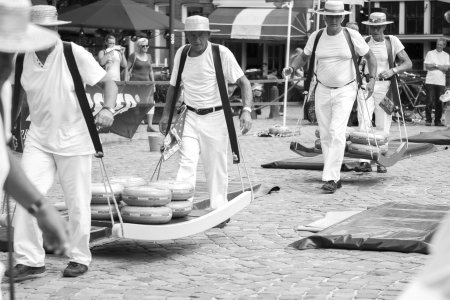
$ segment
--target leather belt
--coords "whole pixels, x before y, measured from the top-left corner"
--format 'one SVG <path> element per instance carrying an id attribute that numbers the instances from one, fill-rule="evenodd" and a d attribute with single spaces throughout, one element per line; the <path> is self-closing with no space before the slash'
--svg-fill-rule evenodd
<path id="1" fill-rule="evenodd" d="M 199 115 L 205 115 L 213 112 L 222 110 L 223 109 L 222 106 L 218 106 L 209 108 L 194 108 L 190 106 L 186 105 L 187 109 L 194 112 Z"/>
<path id="2" fill-rule="evenodd" d="M 332 89 L 336 89 L 344 87 L 354 82 L 356 80 L 353 80 L 344 85 L 340 87 L 330 87 L 325 85 L 318 80 L 317 80 L 320 84 L 328 88 Z"/>

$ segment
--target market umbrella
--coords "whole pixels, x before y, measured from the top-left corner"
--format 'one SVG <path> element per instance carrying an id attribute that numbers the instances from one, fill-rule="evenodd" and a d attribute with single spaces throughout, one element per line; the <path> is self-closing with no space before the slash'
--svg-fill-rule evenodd
<path id="1" fill-rule="evenodd" d="M 85 27 L 105 28 L 129 30 L 135 31 L 138 30 L 163 29 L 169 28 L 170 18 L 162 13 L 157 12 L 146 6 L 137 3 L 131 0 L 103 0 L 63 13 L 58 17 L 62 20 L 72 21 L 72 25 L 77 25 Z M 180 29 L 184 28 L 184 24 L 179 21 L 175 20 L 174 28 Z"/>

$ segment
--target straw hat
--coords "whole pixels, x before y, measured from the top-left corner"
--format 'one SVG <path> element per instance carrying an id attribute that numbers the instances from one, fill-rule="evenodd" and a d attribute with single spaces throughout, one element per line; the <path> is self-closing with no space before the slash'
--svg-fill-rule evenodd
<path id="1" fill-rule="evenodd" d="M 56 43 L 59 37 L 56 33 L 41 27 L 34 25 L 30 23 L 30 16 L 31 4 L 30 0 L 0 0 L 0 52 L 12 53 L 19 52 L 24 52 L 41 50 L 47 48 Z"/>
<path id="2" fill-rule="evenodd" d="M 31 22 L 37 25 L 44 26 L 55 26 L 67 24 L 71 23 L 71 21 L 66 21 L 58 20 L 58 14 L 56 8 L 56 7 L 49 5 L 36 5 L 31 7 Z"/>
<path id="3" fill-rule="evenodd" d="M 325 3 L 324 8 L 317 11 L 316 12 L 317 14 L 324 15 L 344 15 L 351 14 L 351 12 L 347 11 L 344 10 L 344 3 L 340 1 L 336 1 L 330 0 Z"/>
<path id="4" fill-rule="evenodd" d="M 371 26 L 377 26 L 389 24 L 393 23 L 393 21 L 388 21 L 387 22 L 385 13 L 379 12 L 375 12 L 370 14 L 369 19 L 368 21 L 364 21 L 360 23 Z"/>
<path id="5" fill-rule="evenodd" d="M 209 19 L 198 15 L 194 15 L 187 18 L 186 18 L 184 31 L 180 29 L 176 29 L 173 31 L 184 32 L 206 31 L 211 32 L 218 32 L 221 30 L 215 29 L 210 29 L 209 23 Z"/>

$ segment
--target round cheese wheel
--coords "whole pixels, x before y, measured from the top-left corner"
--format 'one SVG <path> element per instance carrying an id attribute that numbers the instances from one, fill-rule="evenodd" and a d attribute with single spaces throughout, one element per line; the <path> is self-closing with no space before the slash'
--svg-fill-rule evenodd
<path id="1" fill-rule="evenodd" d="M 347 127 L 346 130 L 346 140 L 349 140 L 350 134 L 355 131 L 355 129 L 351 127 Z M 320 131 L 321 130 L 317 129 L 315 131 L 315 136 L 318 138 L 320 138 Z"/>
<path id="2" fill-rule="evenodd" d="M 126 222 L 130 223 L 147 224 L 162 224 L 167 223 L 171 220 L 172 216 L 172 209 L 166 206 L 154 207 L 146 207 L 128 206 L 124 206 L 121 210 L 122 219 Z"/>
<path id="3" fill-rule="evenodd" d="M 356 154 L 369 155 L 371 154 L 371 152 L 377 155 L 380 150 L 382 155 L 388 152 L 388 147 L 387 145 L 383 145 L 379 147 L 379 150 L 376 146 L 362 145 L 364 144 L 349 143 L 348 148 L 348 152 Z"/>
<path id="4" fill-rule="evenodd" d="M 0 226 L 3 227 L 8 227 L 7 216 L 7 214 L 1 214 L 0 217 Z M 10 217 L 12 217 L 11 215 Z"/>
<path id="5" fill-rule="evenodd" d="M 166 206 L 172 209 L 172 216 L 173 218 L 177 218 L 186 216 L 191 212 L 193 208 L 193 203 L 190 201 L 187 200 L 183 201 L 175 201 L 171 202 L 168 204 Z"/>
<path id="6" fill-rule="evenodd" d="M 291 134 L 293 132 L 287 126 L 283 126 L 278 124 L 270 127 L 269 128 L 269 133 L 275 135 L 287 134 Z"/>
<path id="7" fill-rule="evenodd" d="M 194 187 L 191 183 L 179 181 L 167 180 L 161 180 L 163 181 L 158 181 L 152 182 L 148 185 L 152 187 L 170 189 L 172 192 L 172 199 L 173 201 L 184 200 L 191 198 L 194 194 Z"/>
<path id="8" fill-rule="evenodd" d="M 370 144 L 370 145 L 374 145 L 378 144 L 379 146 L 384 145 L 388 142 L 388 135 L 387 135 L 383 133 L 373 133 L 369 132 L 369 133 L 357 131 L 350 133 L 349 140 L 353 143 L 368 145 L 368 139 Z"/>
<path id="9" fill-rule="evenodd" d="M 108 204 L 108 197 L 109 195 L 110 203 L 113 203 L 112 197 L 110 193 L 110 190 L 108 184 L 106 184 L 106 190 L 105 188 L 105 184 L 103 183 L 92 183 L 91 186 L 91 194 L 92 192 L 91 204 Z M 121 196 L 124 188 L 121 184 L 113 183 L 111 183 L 111 187 L 116 201 L 120 201 L 121 200 Z"/>
<path id="10" fill-rule="evenodd" d="M 172 193 L 170 189 L 166 188 L 159 188 L 147 186 L 137 186 L 135 187 L 129 187 L 125 188 L 122 194 L 122 199 L 127 205 L 136 206 L 163 206 L 171 202 L 172 197 Z"/>
<path id="11" fill-rule="evenodd" d="M 111 219 L 109 205 L 102 205 L 94 204 L 96 205 L 91 205 L 91 218 L 95 220 L 109 220 Z M 114 205 L 111 205 L 111 208 L 114 219 L 118 218 L 118 214 L 116 210 Z"/>
<path id="12" fill-rule="evenodd" d="M 125 175 L 121 175 L 123 176 L 114 176 L 110 177 L 110 181 L 112 185 L 112 183 L 117 183 L 122 185 L 124 188 L 128 187 L 145 185 L 147 183 L 145 179 L 144 178 L 132 175 L 131 176 Z"/>
<path id="13" fill-rule="evenodd" d="M 321 130 L 317 129 L 316 128 L 315 133 L 316 138 L 320 139 L 320 131 Z"/>
<path id="14" fill-rule="evenodd" d="M 319 138 L 315 140 L 315 148 L 317 149 L 321 149 L 321 142 Z"/>

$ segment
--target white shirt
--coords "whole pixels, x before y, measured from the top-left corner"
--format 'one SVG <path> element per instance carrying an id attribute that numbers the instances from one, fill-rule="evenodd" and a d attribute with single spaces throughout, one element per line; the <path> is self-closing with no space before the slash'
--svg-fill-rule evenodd
<path id="1" fill-rule="evenodd" d="M 108 74 L 112 80 L 116 81 L 120 81 L 120 68 L 121 56 L 122 54 L 117 50 L 109 50 L 108 52 L 104 54 L 107 58 L 107 61 L 105 65 L 105 69 Z"/>
<path id="2" fill-rule="evenodd" d="M 341 87 L 356 79 L 356 74 L 354 64 L 349 46 L 343 32 L 344 28 L 337 34 L 333 36 L 328 35 L 326 28 L 325 28 L 318 42 L 315 55 L 316 55 L 316 64 L 315 71 L 318 81 L 324 85 L 330 87 Z M 357 55 L 361 56 L 365 55 L 369 51 L 369 47 L 361 35 L 356 30 L 348 29 L 352 41 Z M 317 35 L 318 31 L 314 31 L 311 35 L 304 49 L 304 53 L 309 56 L 311 55 L 315 39 Z"/>
<path id="3" fill-rule="evenodd" d="M 209 41 L 207 48 L 199 57 L 189 57 L 188 53 L 181 79 L 184 89 L 183 91 L 185 104 L 197 108 L 208 108 L 222 105 L 216 77 L 213 59 L 211 43 Z M 219 48 L 224 76 L 226 83 L 235 83 L 240 77 L 245 76 L 231 51 L 225 47 L 219 44 Z M 174 65 L 171 77 L 170 84 L 175 87 L 178 73 L 180 59 L 183 47 L 180 47 L 177 52 L 174 59 Z"/>
<path id="4" fill-rule="evenodd" d="M 444 51 L 439 52 L 436 50 L 432 50 L 427 52 L 424 63 L 429 64 L 450 65 L 449 54 Z M 440 70 L 430 70 L 427 72 L 425 84 L 431 84 L 445 86 L 446 84 L 446 77 L 445 73 Z"/>
<path id="5" fill-rule="evenodd" d="M 27 141 L 43 151 L 65 156 L 94 154 L 94 148 L 75 92 L 73 80 L 64 57 L 62 41 L 58 41 L 55 49 L 51 52 L 42 66 L 34 52 L 25 54 L 23 73 L 21 79 L 21 83 L 26 93 L 30 111 L 31 123 L 27 136 Z M 105 70 L 98 64 L 92 55 L 81 46 L 71 43 L 74 56 L 82 79 L 85 84 L 94 85 L 100 81 L 106 74 Z"/>
<path id="6" fill-rule="evenodd" d="M 8 152 L 7 148 L 7 144 L 11 138 L 11 129 L 10 127 L 11 121 L 10 117 L 11 113 L 11 103 L 12 91 L 10 83 L 7 80 L 1 88 L 0 93 L 1 104 L 3 107 L 4 118 L 3 120 L 0 114 L 0 196 L 2 196 L 1 192 L 3 189 L 4 183 L 9 173 L 10 166 Z"/>
<path id="7" fill-rule="evenodd" d="M 376 41 L 371 37 L 368 44 L 371 50 L 374 54 L 376 58 L 377 64 L 377 75 L 385 71 L 390 69 L 386 44 L 384 39 L 380 42 Z M 405 49 L 400 40 L 395 36 L 389 35 L 393 54 L 392 56 L 394 61 L 398 53 Z M 366 64 L 365 73 L 368 73 L 368 68 Z"/>

